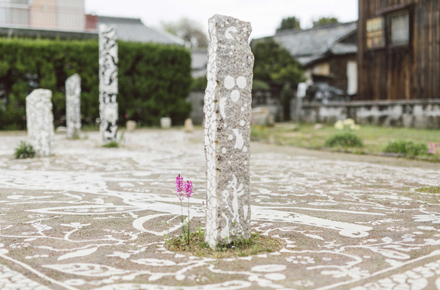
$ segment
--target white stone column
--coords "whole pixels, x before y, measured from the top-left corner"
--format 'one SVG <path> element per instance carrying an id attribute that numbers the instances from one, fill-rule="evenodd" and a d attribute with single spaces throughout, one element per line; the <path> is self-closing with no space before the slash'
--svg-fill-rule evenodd
<path id="1" fill-rule="evenodd" d="M 67 134 L 67 138 L 72 139 L 77 139 L 80 137 L 81 129 L 81 114 L 80 110 L 81 100 L 81 79 L 78 74 L 74 74 L 66 80 L 65 88 L 66 90 L 66 114 Z"/>
<path id="2" fill-rule="evenodd" d="M 218 244 L 228 244 L 235 238 L 250 238 L 251 232 L 250 221 L 251 215 L 249 187 L 250 183 L 249 169 L 250 153 L 249 147 L 251 114 L 253 69 L 254 59 L 248 41 L 252 30 L 251 24 L 231 17 L 216 15 L 209 19 L 209 34 L 210 40 L 208 56 L 208 82 L 204 100 L 205 128 L 205 151 L 207 163 L 207 214 L 205 240 L 213 249 Z"/>
<path id="3" fill-rule="evenodd" d="M 43 157 L 53 155 L 53 147 L 54 131 L 52 105 L 51 98 L 53 93 L 49 90 L 43 89 L 36 89 L 31 94 L 26 97 L 26 115 L 28 135 L 28 141 L 33 147 L 37 156 Z"/>
<path id="4" fill-rule="evenodd" d="M 118 104 L 116 99 L 118 92 L 118 71 L 117 67 L 118 61 L 118 52 L 117 37 L 115 27 L 102 24 L 99 27 L 99 70 L 100 82 L 99 86 L 100 90 L 100 129 L 104 144 L 116 140 L 118 127 L 116 123 L 118 119 Z"/>

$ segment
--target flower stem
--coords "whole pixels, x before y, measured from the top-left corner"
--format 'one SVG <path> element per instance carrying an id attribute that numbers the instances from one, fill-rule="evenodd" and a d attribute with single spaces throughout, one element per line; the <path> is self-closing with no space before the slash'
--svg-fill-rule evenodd
<path id="1" fill-rule="evenodd" d="M 183 214 L 183 205 L 182 200 L 180 200 L 181 206 L 181 215 L 180 217 L 182 225 L 182 234 L 185 235 L 184 225 Z"/>
<path id="2" fill-rule="evenodd" d="M 190 243 L 190 214 L 189 201 L 189 197 L 188 199 L 188 246 Z"/>

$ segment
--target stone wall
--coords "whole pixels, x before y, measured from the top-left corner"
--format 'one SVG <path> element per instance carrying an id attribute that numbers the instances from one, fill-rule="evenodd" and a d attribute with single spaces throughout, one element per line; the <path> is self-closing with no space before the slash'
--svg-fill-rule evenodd
<path id="1" fill-rule="evenodd" d="M 339 103 L 324 104 L 318 103 L 304 103 L 301 112 L 301 120 L 313 123 L 332 123 L 338 120 L 348 118 L 353 118 L 357 123 L 362 124 L 392 126 L 403 127 L 426 128 L 440 128 L 440 99 L 433 99 L 431 100 L 385 101 L 358 101 Z"/>

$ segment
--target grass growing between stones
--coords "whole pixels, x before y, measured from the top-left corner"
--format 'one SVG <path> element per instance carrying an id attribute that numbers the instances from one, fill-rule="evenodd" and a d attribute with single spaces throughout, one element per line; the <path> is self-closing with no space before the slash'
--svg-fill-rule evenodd
<path id="1" fill-rule="evenodd" d="M 119 143 L 115 141 L 111 141 L 111 142 L 105 144 L 101 147 L 108 148 L 118 148 L 120 147 Z"/>
<path id="2" fill-rule="evenodd" d="M 215 250 L 211 249 L 208 244 L 204 242 L 204 232 L 199 230 L 199 233 L 191 233 L 189 245 L 186 238 L 182 236 L 175 237 L 167 240 L 166 243 L 166 248 L 171 251 L 180 252 L 190 254 L 196 256 L 220 259 L 221 258 L 246 257 L 252 255 L 262 254 L 277 251 L 283 247 L 282 241 L 277 239 L 266 236 L 263 236 L 258 233 L 252 233 L 250 239 L 239 239 L 233 240 L 230 244 L 222 246 L 218 246 Z"/>
<path id="3" fill-rule="evenodd" d="M 15 149 L 14 155 L 16 159 L 33 158 L 34 158 L 36 153 L 35 152 L 32 145 L 29 144 L 25 142 L 21 141 L 19 146 L 16 148 Z"/>

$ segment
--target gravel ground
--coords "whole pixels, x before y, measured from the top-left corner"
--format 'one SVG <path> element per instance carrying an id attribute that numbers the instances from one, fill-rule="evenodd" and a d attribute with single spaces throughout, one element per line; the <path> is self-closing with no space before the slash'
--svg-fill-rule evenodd
<path id="1" fill-rule="evenodd" d="M 175 175 L 180 174 L 194 182 L 195 194 L 191 201 L 192 225 L 204 224 L 205 172 L 202 130 L 189 134 L 174 130 L 141 130 L 125 134 L 124 148 L 115 149 L 99 147 L 99 133 L 88 132 L 83 140 L 69 141 L 62 135 L 56 135 L 56 151 L 54 157 L 16 160 L 12 156 L 14 147 L 27 138 L 24 132 L 0 133 L 0 289 L 120 289 L 124 290 L 145 289 L 390 289 L 440 289 L 440 194 L 417 192 L 417 188 L 440 186 L 440 165 L 392 158 L 337 154 L 253 143 L 251 164 L 252 224 L 254 232 L 281 239 L 284 246 L 281 250 L 253 256 L 222 259 L 206 258 L 168 251 L 165 247 L 164 234 L 171 236 L 180 233 L 179 223 L 180 205 L 173 192 Z"/>

